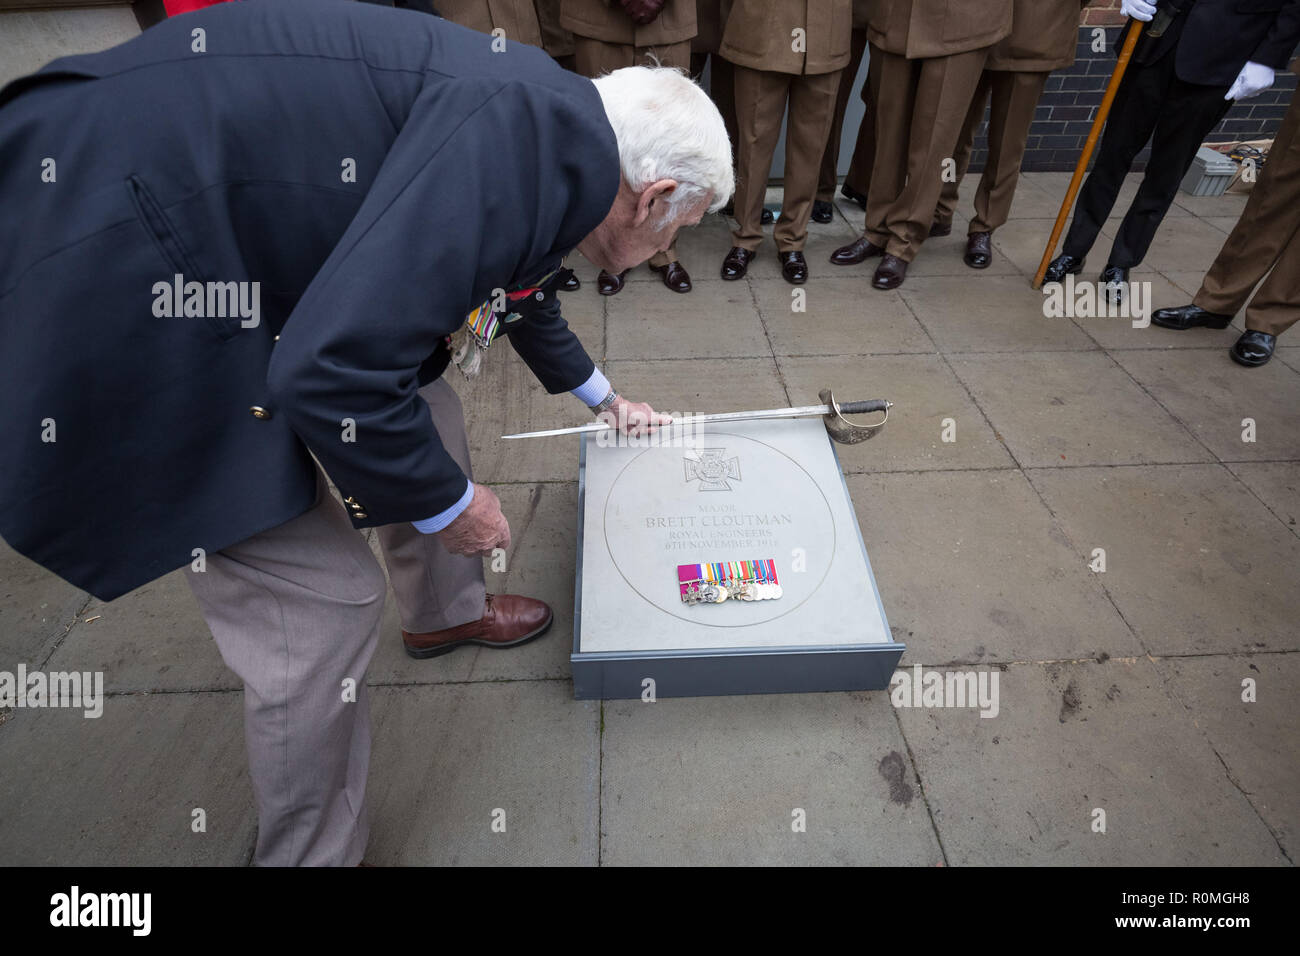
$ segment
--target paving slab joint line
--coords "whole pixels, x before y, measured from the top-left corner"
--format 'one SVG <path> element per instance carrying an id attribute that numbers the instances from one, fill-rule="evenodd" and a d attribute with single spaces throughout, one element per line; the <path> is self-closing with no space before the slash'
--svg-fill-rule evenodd
<path id="1" fill-rule="evenodd" d="M 891 707 L 901 737 L 908 756 L 908 761 L 916 780 L 937 843 L 940 850 L 943 866 L 949 866 L 948 856 L 925 786 L 910 743 L 904 730 L 899 712 L 899 707 Z"/>
<path id="2" fill-rule="evenodd" d="M 600 702 L 598 732 L 598 768 L 597 791 L 597 857 L 596 864 L 599 868 L 603 863 L 603 748 L 605 729 L 605 702 L 602 698 Z"/>

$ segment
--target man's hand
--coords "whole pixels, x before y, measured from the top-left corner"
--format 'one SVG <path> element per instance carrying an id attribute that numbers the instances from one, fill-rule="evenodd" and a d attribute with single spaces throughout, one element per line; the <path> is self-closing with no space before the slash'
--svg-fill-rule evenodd
<path id="1" fill-rule="evenodd" d="M 657 426 L 671 423 L 671 416 L 655 412 L 648 403 L 633 403 L 619 395 L 609 409 L 596 416 L 599 420 L 629 436 L 647 435 L 653 432 Z"/>
<path id="2" fill-rule="evenodd" d="M 499 500 L 492 490 L 483 485 L 474 483 L 474 496 L 466 509 L 441 531 L 434 533 L 449 553 L 464 556 L 490 555 L 495 548 L 509 549 L 511 541 L 508 523 L 502 512 Z"/>
<path id="3" fill-rule="evenodd" d="M 620 4 L 632 20 L 639 25 L 646 25 L 654 21 L 661 12 L 666 0 L 619 0 Z"/>
<path id="4" fill-rule="evenodd" d="M 1144 22 L 1151 21 L 1156 11 L 1157 0 L 1122 0 L 1121 11 L 1125 16 Z"/>
<path id="5" fill-rule="evenodd" d="M 1225 96 L 1225 100 L 1236 100 L 1252 97 L 1271 86 L 1275 78 L 1275 72 L 1271 67 L 1251 61 L 1245 64 L 1234 82 Z"/>

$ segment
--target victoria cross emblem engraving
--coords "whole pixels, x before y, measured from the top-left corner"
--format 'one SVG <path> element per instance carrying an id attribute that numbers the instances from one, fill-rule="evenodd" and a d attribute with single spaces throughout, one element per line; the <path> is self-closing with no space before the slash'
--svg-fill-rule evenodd
<path id="1" fill-rule="evenodd" d="M 698 491 L 717 491 L 732 490 L 728 480 L 741 480 L 739 461 L 738 457 L 724 458 L 726 448 L 705 448 L 699 450 L 699 458 L 684 458 L 685 480 L 688 483 L 697 479 L 700 483 Z"/>

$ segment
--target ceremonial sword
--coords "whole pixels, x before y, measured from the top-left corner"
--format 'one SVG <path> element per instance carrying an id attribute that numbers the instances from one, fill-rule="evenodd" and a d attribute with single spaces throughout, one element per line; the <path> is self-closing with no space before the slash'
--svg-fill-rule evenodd
<path id="1" fill-rule="evenodd" d="M 818 415 L 822 417 L 830 437 L 839 443 L 854 444 L 871 438 L 884 426 L 893 403 L 885 400 L 871 400 L 855 402 L 837 403 L 828 388 L 818 392 L 823 404 L 788 408 L 744 411 L 687 416 L 654 427 L 661 428 L 696 424 L 804 417 Z M 608 430 L 611 426 L 602 421 L 586 425 L 501 436 L 505 439 L 518 439 L 589 433 Z M 863 425 L 849 421 L 842 415 L 883 412 L 885 417 L 875 424 Z"/>

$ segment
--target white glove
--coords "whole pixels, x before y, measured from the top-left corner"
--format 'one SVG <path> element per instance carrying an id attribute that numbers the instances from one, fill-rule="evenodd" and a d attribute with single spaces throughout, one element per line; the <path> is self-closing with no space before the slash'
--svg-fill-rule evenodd
<path id="1" fill-rule="evenodd" d="M 1252 61 L 1245 64 L 1224 98 L 1230 100 L 1236 100 L 1252 97 L 1271 86 L 1275 78 L 1275 73 L 1272 68 Z"/>
<path id="2" fill-rule="evenodd" d="M 1156 4 L 1159 0 L 1122 0 L 1121 11 L 1125 16 L 1148 23 L 1153 17 L 1156 11 Z"/>

